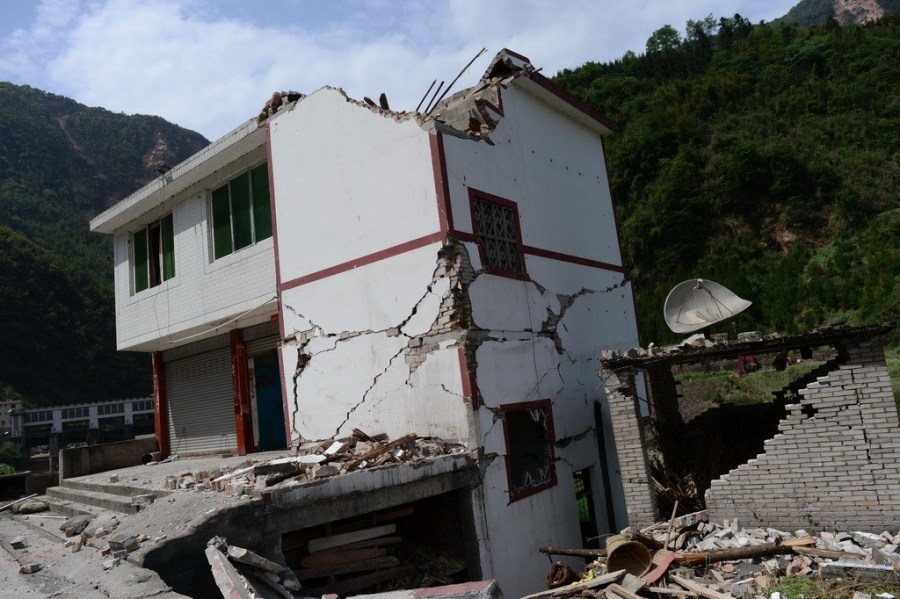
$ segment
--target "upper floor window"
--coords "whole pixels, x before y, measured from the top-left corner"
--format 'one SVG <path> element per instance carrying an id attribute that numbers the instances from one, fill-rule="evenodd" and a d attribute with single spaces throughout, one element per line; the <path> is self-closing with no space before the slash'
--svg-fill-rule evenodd
<path id="1" fill-rule="evenodd" d="M 264 163 L 232 179 L 224 185 L 212 191 L 213 248 L 215 260 L 272 236 L 272 231 L 267 164 Z"/>
<path id="2" fill-rule="evenodd" d="M 487 271 L 496 274 L 517 277 L 525 277 L 525 267 L 518 221 L 518 212 L 515 203 L 470 189 L 470 194 L 473 224 L 473 230 L 478 243 L 483 264 Z"/>
<path id="3" fill-rule="evenodd" d="M 175 276 L 174 237 L 173 218 L 171 212 L 162 218 L 141 229 L 133 234 L 134 278 L 135 293 L 157 286 L 163 281 L 171 279 Z"/>

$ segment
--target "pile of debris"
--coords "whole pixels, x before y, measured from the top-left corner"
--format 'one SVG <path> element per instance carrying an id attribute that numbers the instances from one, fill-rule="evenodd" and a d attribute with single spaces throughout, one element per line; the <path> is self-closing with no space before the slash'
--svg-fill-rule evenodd
<path id="1" fill-rule="evenodd" d="M 205 553 L 217 585 L 224 597 L 240 597 L 244 598 L 269 597 L 275 596 L 291 598 L 302 596 L 296 593 L 301 590 L 301 585 L 291 569 L 280 565 L 241 547 L 230 546 L 223 537 L 213 537 L 208 543 Z"/>
<path id="2" fill-rule="evenodd" d="M 351 437 L 336 440 L 312 443 L 300 446 L 297 455 L 266 461 L 248 460 L 231 470 L 216 468 L 166 477 L 165 489 L 173 490 L 218 491 L 233 496 L 258 493 L 287 481 L 320 479 L 350 472 L 356 470 L 393 464 L 406 463 L 415 464 L 443 455 L 465 453 L 465 445 L 432 438 L 423 438 L 412 432 L 390 442 L 385 434 L 371 436 L 355 428 Z"/>
<path id="3" fill-rule="evenodd" d="M 812 535 L 803 530 L 787 532 L 769 528 L 742 528 L 737 520 L 725 521 L 723 525 L 707 522 L 706 512 L 698 512 L 639 530 L 627 530 L 607 540 L 607 549 L 571 549 L 544 547 L 539 550 L 549 555 L 570 555 L 595 559 L 587 564 L 580 578 L 561 562 L 555 563 L 548 577 L 548 590 L 528 597 L 605 597 L 614 598 L 698 596 L 714 599 L 737 598 L 768 599 L 782 596 L 775 589 L 786 577 L 807 576 L 811 578 L 865 580 L 871 582 L 868 588 L 885 586 L 876 594 L 856 592 L 853 597 L 892 599 L 900 587 L 900 534 L 859 532 L 843 533 L 822 532 Z"/>

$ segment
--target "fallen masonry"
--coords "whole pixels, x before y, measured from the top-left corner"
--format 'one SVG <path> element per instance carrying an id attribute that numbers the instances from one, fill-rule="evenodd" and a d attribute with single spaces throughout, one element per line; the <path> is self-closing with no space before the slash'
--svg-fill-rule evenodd
<path id="1" fill-rule="evenodd" d="M 547 578 L 549 590 L 530 595 L 526 599 L 549 597 L 603 597 L 612 598 L 699 596 L 714 599 L 736 598 L 759 599 L 778 599 L 778 585 L 791 578 L 804 577 L 825 585 L 829 579 L 840 579 L 824 597 L 879 597 L 891 599 L 900 591 L 900 532 L 821 532 L 814 535 L 804 530 L 784 531 L 766 527 L 743 527 L 738 519 L 725 520 L 723 524 L 708 522 L 705 510 L 639 529 L 629 528 L 610 538 L 605 549 L 542 547 L 540 551 L 551 556 L 578 556 L 590 560 L 579 575 L 563 562 L 555 562 Z"/>

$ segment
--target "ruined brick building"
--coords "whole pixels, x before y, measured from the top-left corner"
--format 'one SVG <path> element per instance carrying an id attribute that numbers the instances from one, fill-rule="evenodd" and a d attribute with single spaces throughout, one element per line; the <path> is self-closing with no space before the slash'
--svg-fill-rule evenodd
<path id="1" fill-rule="evenodd" d="M 438 103 L 429 113 L 401 112 L 350 99 L 340 89 L 324 88 L 310 94 L 277 94 L 262 113 L 93 219 L 91 230 L 113 236 L 118 349 L 152 353 L 157 432 L 162 453 L 233 451 L 242 453 L 349 435 L 354 428 L 395 437 L 411 432 L 465 443 L 474 473 L 461 496 L 467 519 L 468 556 L 479 576 L 496 578 L 507 597 L 540 587 L 547 561 L 534 549 L 545 544 L 580 546 L 584 537 L 625 522 L 608 409 L 597 376 L 600 347 L 634 347 L 638 338 L 631 288 L 626 284 L 604 157 L 603 137 L 611 132 L 609 122 L 539 73 L 524 56 L 505 50 L 496 56 L 479 83 Z"/>

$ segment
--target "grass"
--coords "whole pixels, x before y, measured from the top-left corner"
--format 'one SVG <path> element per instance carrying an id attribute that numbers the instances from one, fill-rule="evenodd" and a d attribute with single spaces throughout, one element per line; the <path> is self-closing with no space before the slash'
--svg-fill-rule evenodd
<path id="1" fill-rule="evenodd" d="M 765 368 L 738 378 L 733 370 L 709 373 L 684 373 L 675 376 L 676 380 L 682 383 L 682 389 L 690 385 L 711 387 L 702 394 L 702 399 L 716 403 L 746 404 L 767 403 L 773 400 L 772 393 L 780 390 L 823 363 L 818 361 L 805 361 L 798 364 L 789 365 L 787 369 L 780 372 L 770 368 Z"/>
<path id="2" fill-rule="evenodd" d="M 868 582 L 853 580 L 825 580 L 803 576 L 793 576 L 783 579 L 775 586 L 765 592 L 769 597 L 774 592 L 779 592 L 783 599 L 852 599 L 854 592 L 868 593 L 873 597 L 885 592 L 900 597 L 900 584 Z"/>
<path id="3" fill-rule="evenodd" d="M 885 355 L 888 369 L 891 379 L 895 402 L 900 412 L 900 345 L 892 348 L 885 348 Z"/>

